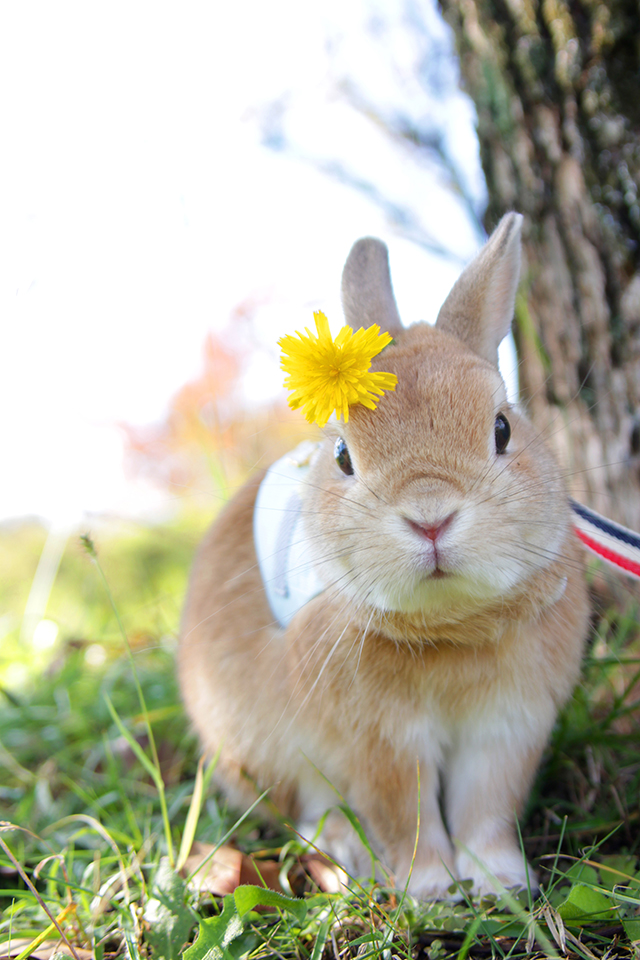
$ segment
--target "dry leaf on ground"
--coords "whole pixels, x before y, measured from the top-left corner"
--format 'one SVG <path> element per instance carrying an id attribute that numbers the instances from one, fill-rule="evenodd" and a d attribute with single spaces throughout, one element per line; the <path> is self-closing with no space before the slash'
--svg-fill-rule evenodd
<path id="1" fill-rule="evenodd" d="M 223 896 L 234 891 L 240 884 L 255 884 L 282 892 L 279 880 L 280 864 L 273 860 L 254 861 L 251 857 L 228 845 L 221 846 L 216 850 L 214 845 L 195 842 L 187 859 L 183 871 L 184 875 L 192 878 L 191 882 L 199 891 L 206 891 L 218 896 Z"/>
<path id="2" fill-rule="evenodd" d="M 276 860 L 257 860 L 226 844 L 216 850 L 215 846 L 195 841 L 182 873 L 192 878 L 191 882 L 196 889 L 221 896 L 231 893 L 241 884 L 253 884 L 286 893 L 280 882 L 281 864 Z M 298 862 L 299 869 L 293 872 L 308 875 L 322 892 L 338 892 L 346 885 L 347 879 L 345 872 L 319 853 L 309 853 L 302 856 Z M 293 885 L 296 878 L 290 877 Z"/>

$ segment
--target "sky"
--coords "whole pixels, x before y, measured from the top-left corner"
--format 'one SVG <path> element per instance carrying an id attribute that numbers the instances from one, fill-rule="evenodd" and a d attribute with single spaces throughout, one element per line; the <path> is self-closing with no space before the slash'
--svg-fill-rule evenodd
<path id="1" fill-rule="evenodd" d="M 0 66 L 3 175 L 0 179 L 0 403 L 4 452 L 0 494 L 0 519 L 36 514 L 54 526 L 81 524 L 89 515 L 149 516 L 162 508 L 162 495 L 124 475 L 121 421 L 141 425 L 161 420 L 174 393 L 199 372 L 206 332 L 223 329 L 237 304 L 255 298 L 258 350 L 245 379 L 246 403 L 262 403 L 282 390 L 275 340 L 312 322 L 312 310 L 323 309 L 336 329 L 341 325 L 339 290 L 341 268 L 356 238 L 372 233 L 388 243 L 397 301 L 403 321 L 431 320 L 462 267 L 483 240 L 477 218 L 485 198 L 471 104 L 459 89 L 449 33 L 429 0 L 327 0 L 321 4 L 284 0 L 220 3 L 26 3 L 4 4 L 0 16 Z M 386 134 L 383 124 L 398 112 L 421 129 L 438 129 L 467 196 L 454 195 L 441 168 L 420 151 Z"/>

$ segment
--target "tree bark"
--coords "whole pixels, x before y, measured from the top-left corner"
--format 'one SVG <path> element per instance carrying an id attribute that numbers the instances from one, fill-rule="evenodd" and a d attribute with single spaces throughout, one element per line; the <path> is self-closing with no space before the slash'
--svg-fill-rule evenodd
<path id="1" fill-rule="evenodd" d="M 634 0 L 439 0 L 445 18 L 454 30 L 464 83 L 476 106 L 481 155 L 490 197 L 484 224 L 490 231 L 504 212 L 515 208 L 525 215 L 523 281 L 513 330 L 520 361 L 520 390 L 534 421 L 555 448 L 574 496 L 612 518 L 640 531 L 640 100 L 640 8 Z"/>

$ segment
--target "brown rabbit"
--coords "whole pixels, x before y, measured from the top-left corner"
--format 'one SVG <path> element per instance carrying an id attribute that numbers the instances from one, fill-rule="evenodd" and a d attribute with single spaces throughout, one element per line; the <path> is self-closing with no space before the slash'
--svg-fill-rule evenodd
<path id="1" fill-rule="evenodd" d="M 376 323 L 396 339 L 373 362 L 372 368 L 397 374 L 397 388 L 383 396 L 375 410 L 352 406 L 348 422 L 330 421 L 307 469 L 282 460 L 267 476 L 276 500 L 261 492 L 257 514 L 288 517 L 289 537 L 258 563 L 254 541 L 254 506 L 262 476 L 250 481 L 225 508 L 206 537 L 195 562 L 184 617 L 179 658 L 180 681 L 186 708 L 209 755 L 221 748 L 217 775 L 232 799 L 245 804 L 263 788 L 308 838 L 328 811 L 317 843 L 356 875 L 368 872 L 365 851 L 339 806 L 341 796 L 357 815 L 381 861 L 419 898 L 445 897 L 454 878 L 472 878 L 475 893 L 526 884 L 528 870 L 515 836 L 515 818 L 524 803 L 557 714 L 577 680 L 588 612 L 580 549 L 572 529 L 567 494 L 552 455 L 519 408 L 509 404 L 497 365 L 497 347 L 510 328 L 519 273 L 521 216 L 510 213 L 453 287 L 433 327 L 423 322 L 403 331 L 393 296 L 385 245 L 371 237 L 356 242 L 344 268 L 342 287 L 346 320 L 354 329 Z M 310 580 L 287 614 L 271 608 L 266 591 L 284 594 L 300 572 Z M 264 572 L 280 551 L 291 561 L 272 576 Z M 418 766 L 420 779 L 420 831 L 413 862 L 418 816 Z M 288 475 L 300 471 L 292 501 Z"/>

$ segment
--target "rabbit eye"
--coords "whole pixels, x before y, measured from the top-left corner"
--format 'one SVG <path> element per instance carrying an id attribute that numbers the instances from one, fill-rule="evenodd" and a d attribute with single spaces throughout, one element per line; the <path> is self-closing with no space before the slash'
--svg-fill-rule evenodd
<path id="1" fill-rule="evenodd" d="M 495 431 L 495 438 L 496 452 L 499 454 L 503 454 L 506 450 L 511 434 L 511 430 L 509 422 L 505 416 L 501 413 L 496 416 L 494 429 Z"/>
<path id="2" fill-rule="evenodd" d="M 339 437 L 336 441 L 334 447 L 334 457 L 338 465 L 345 475 L 353 475 L 354 472 L 347 446 L 343 438 Z"/>

